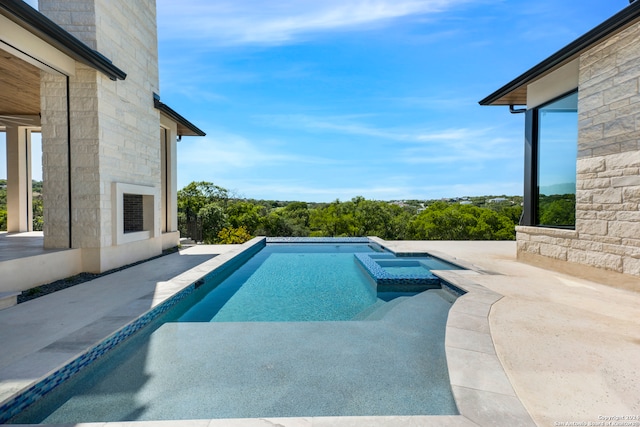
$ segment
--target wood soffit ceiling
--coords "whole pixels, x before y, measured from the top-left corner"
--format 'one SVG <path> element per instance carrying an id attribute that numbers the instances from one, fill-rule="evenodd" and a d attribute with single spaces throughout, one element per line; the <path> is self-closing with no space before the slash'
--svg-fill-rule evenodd
<path id="1" fill-rule="evenodd" d="M 527 105 L 527 86 L 522 86 L 511 92 L 507 95 L 492 103 L 492 105 L 497 105 L 506 106 L 511 105 L 518 106 Z"/>
<path id="2" fill-rule="evenodd" d="M 40 70 L 28 63 L 3 50 L 0 50 L 0 115 L 38 115 L 40 112 Z"/>

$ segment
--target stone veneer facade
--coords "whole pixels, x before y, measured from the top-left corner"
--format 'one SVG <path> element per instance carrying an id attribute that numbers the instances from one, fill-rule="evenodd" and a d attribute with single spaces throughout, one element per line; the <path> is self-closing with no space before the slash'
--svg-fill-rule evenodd
<path id="1" fill-rule="evenodd" d="M 579 58 L 578 116 L 579 120 L 578 143 L 576 209 L 576 230 L 565 230 L 536 227 L 517 227 L 518 255 L 519 259 L 543 262 L 562 261 L 633 275 L 640 276 L 640 45 L 640 24 L 636 23 L 585 52 Z"/>
<path id="2" fill-rule="evenodd" d="M 160 116 L 153 103 L 153 94 L 159 92 L 156 10 L 154 0 L 39 0 L 39 11 L 89 46 L 103 54 L 117 64 L 122 64 L 127 74 L 126 80 L 113 81 L 93 68 L 77 63 L 75 76 L 69 76 L 69 111 L 71 156 L 69 169 L 67 141 L 67 109 L 66 78 L 43 73 L 41 83 L 45 229 L 45 248 L 69 248 L 69 176 L 71 180 L 71 247 L 82 248 L 85 271 L 102 271 L 159 254 L 162 249 L 160 223 L 154 224 L 149 238 L 120 245 L 115 240 L 113 183 L 134 184 L 155 193 L 154 210 L 161 211 L 161 167 Z"/>

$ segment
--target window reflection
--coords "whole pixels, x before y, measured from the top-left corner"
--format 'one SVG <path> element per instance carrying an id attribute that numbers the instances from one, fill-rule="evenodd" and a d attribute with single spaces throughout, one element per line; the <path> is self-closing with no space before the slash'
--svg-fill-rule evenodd
<path id="1" fill-rule="evenodd" d="M 537 180 L 538 186 L 537 221 L 539 225 L 559 227 L 575 227 L 576 160 L 577 156 L 578 122 L 577 113 L 577 91 L 538 109 L 539 114 L 538 143 L 538 169 Z"/>

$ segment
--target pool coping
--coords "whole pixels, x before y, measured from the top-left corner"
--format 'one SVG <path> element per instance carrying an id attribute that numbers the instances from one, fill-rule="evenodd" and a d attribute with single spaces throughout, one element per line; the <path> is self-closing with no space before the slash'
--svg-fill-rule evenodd
<path id="1" fill-rule="evenodd" d="M 496 354 L 489 326 L 489 316 L 492 306 L 503 297 L 473 281 L 473 275 L 496 274 L 444 254 L 429 252 L 429 254 L 464 267 L 469 270 L 442 270 L 432 272 L 448 284 L 466 292 L 451 307 L 446 326 L 445 350 L 451 386 L 460 415 L 440 416 L 421 416 L 310 417 L 296 418 L 188 420 L 146 421 L 126 422 L 136 426 L 155 425 L 166 423 L 173 425 L 192 425 L 212 426 L 225 425 L 244 426 L 277 423 L 288 426 L 363 426 L 372 424 L 389 426 L 412 425 L 449 425 L 453 426 L 478 425 L 535 425 L 533 421 L 516 394 Z M 132 335 L 135 324 L 156 310 L 167 310 L 160 308 L 168 301 L 177 300 L 207 274 L 222 268 L 239 255 L 263 245 L 268 241 L 265 237 L 257 237 L 234 250 L 216 257 L 180 274 L 169 281 L 165 291 L 149 310 L 111 335 L 38 380 L 36 384 L 64 370 L 68 366 L 104 343 L 122 331 Z M 34 384 L 25 387 L 0 403 L 0 409 L 10 400 L 30 389 Z M 384 240 L 373 237 L 367 239 L 396 254 Z M 117 423 L 87 423 L 87 425 L 114 425 Z"/>
<path id="2" fill-rule="evenodd" d="M 185 297 L 197 289 L 205 276 L 218 274 L 222 274 L 237 263 L 238 257 L 244 254 L 253 254 L 263 247 L 266 241 L 264 237 L 256 237 L 232 250 L 214 257 L 178 275 L 167 281 L 159 283 L 159 287 L 152 297 L 146 299 L 150 308 L 138 314 L 123 325 L 105 336 L 98 338 L 84 349 L 76 353 L 55 368 L 36 378 L 29 381 L 0 400 L 0 424 L 11 418 L 74 374 L 78 372 L 124 340 L 155 319 Z M 103 317 L 75 332 L 81 335 L 85 331 L 94 328 L 95 324 L 106 318 L 111 317 L 109 312 Z M 74 340 L 73 336 L 60 338 L 47 346 L 50 347 L 62 344 L 63 346 Z M 122 316 L 121 310 L 116 310 L 118 317 Z"/>

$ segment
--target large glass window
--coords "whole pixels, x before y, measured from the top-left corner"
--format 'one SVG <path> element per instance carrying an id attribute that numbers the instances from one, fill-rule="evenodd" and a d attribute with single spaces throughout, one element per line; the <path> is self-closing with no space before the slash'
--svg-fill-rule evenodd
<path id="1" fill-rule="evenodd" d="M 578 123 L 577 112 L 577 91 L 538 108 L 537 155 L 537 202 L 536 225 L 556 227 L 575 227 L 576 166 L 577 154 Z"/>

